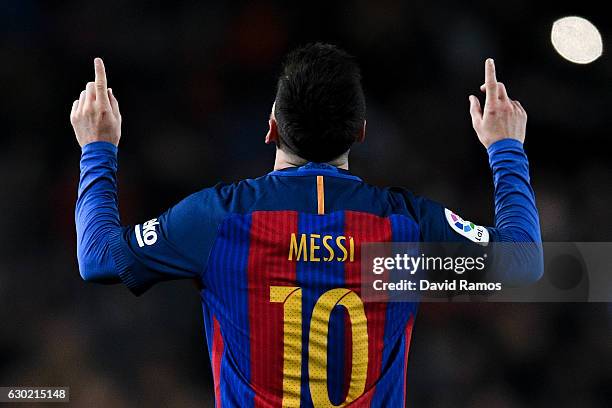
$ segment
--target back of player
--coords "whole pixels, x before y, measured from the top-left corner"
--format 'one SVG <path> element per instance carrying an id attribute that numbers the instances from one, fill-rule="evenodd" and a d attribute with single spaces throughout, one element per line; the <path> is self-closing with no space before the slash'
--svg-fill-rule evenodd
<path id="1" fill-rule="evenodd" d="M 262 178 L 216 189 L 205 199 L 209 203 L 228 196 L 233 208 L 221 223 L 203 279 L 202 297 L 218 401 L 220 406 L 320 407 L 343 406 L 352 402 L 356 406 L 401 406 L 404 400 L 406 360 L 417 305 L 409 303 L 365 303 L 361 297 L 360 249 L 364 242 L 418 241 L 420 237 L 418 224 L 401 194 L 369 186 L 357 178 L 332 166 L 310 164 L 302 167 L 276 171 Z"/>
<path id="2" fill-rule="evenodd" d="M 495 227 L 487 228 L 469 223 L 438 204 L 400 189 L 383 189 L 370 186 L 348 172 L 348 156 L 352 144 L 365 138 L 365 103 L 358 66 L 348 54 L 329 44 L 311 44 L 289 53 L 281 75 L 265 141 L 276 145 L 275 171 L 261 178 L 208 188 L 190 196 L 158 217 L 134 226 L 121 226 L 117 194 L 117 154 L 122 125 L 118 102 L 108 87 L 102 60 L 95 59 L 96 82 L 89 82 L 71 110 L 71 121 L 82 149 L 79 194 L 76 206 L 77 254 L 81 276 L 87 281 L 102 283 L 123 283 L 137 295 L 159 282 L 175 279 L 194 279 L 200 287 L 208 345 L 214 373 L 216 404 L 222 407 L 329 407 L 333 406 L 392 407 L 405 405 L 406 362 L 416 310 L 415 303 L 365 302 L 361 295 L 360 264 L 362 244 L 370 242 L 470 241 L 482 244 L 493 241 L 520 243 L 541 241 L 538 216 L 523 144 L 527 116 L 518 102 L 509 99 L 504 86 L 496 81 L 493 60 L 486 61 L 485 89 L 487 96 L 484 114 L 476 97 L 471 97 L 472 122 L 480 140 L 487 149 L 495 190 Z M 517 251 L 516 261 L 535 260 L 537 264 L 510 278 L 517 281 L 538 279 L 542 270 L 541 251 Z"/>

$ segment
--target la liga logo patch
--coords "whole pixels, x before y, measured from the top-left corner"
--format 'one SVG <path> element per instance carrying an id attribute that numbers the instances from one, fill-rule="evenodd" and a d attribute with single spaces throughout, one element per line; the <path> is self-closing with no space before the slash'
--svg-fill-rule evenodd
<path id="1" fill-rule="evenodd" d="M 477 225 L 471 222 L 463 220 L 462 218 L 450 210 L 445 208 L 445 216 L 448 223 L 454 231 L 472 241 L 486 245 L 489 241 L 489 235 L 488 231 L 485 227 Z"/>

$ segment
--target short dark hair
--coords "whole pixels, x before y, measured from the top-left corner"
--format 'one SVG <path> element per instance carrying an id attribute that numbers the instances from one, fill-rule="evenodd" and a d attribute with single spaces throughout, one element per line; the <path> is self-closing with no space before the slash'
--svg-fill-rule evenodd
<path id="1" fill-rule="evenodd" d="M 281 146 L 285 145 L 291 152 L 306 160 L 314 162 L 328 162 L 348 151 L 359 135 L 364 123 L 366 111 L 365 98 L 361 84 L 361 75 L 359 67 L 351 55 L 331 44 L 313 43 L 294 50 L 287 55 L 277 85 L 275 112 Z"/>

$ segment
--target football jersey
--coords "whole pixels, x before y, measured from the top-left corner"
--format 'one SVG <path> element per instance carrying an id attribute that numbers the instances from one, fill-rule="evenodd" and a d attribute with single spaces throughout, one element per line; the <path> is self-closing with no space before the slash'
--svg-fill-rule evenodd
<path id="1" fill-rule="evenodd" d="M 526 240 L 539 240 L 539 226 L 533 193 L 529 184 L 527 160 L 519 141 L 502 141 L 488 149 L 496 187 L 496 228 L 487 228 L 467 222 L 439 204 L 399 188 L 382 188 L 370 185 L 349 172 L 330 165 L 313 163 L 272 172 L 260 178 L 213 186 L 193 194 L 158 217 L 137 225 L 120 227 L 116 194 L 116 148 L 106 142 L 93 143 L 82 148 L 80 193 L 76 211 L 79 264 L 83 278 L 94 281 L 117 275 L 137 295 L 159 282 L 179 278 L 195 280 L 200 291 L 208 348 L 212 364 L 216 404 L 221 407 L 331 407 L 335 406 L 388 407 L 405 406 L 407 360 L 418 304 L 409 302 L 368 302 L 362 298 L 361 253 L 363 243 L 472 241 L 480 243 L 509 240 L 518 231 L 529 231 Z"/>
<path id="2" fill-rule="evenodd" d="M 416 303 L 364 302 L 361 297 L 361 244 L 377 242 L 451 241 L 465 239 L 447 223 L 444 207 L 400 189 L 384 189 L 368 185 L 359 178 L 330 165 L 310 163 L 302 167 L 276 171 L 257 179 L 206 189 L 190 197 L 160 217 L 124 230 L 124 249 L 134 261 L 125 279 L 131 289 L 139 293 L 160 280 L 176 278 L 177 272 L 196 278 L 200 286 L 207 338 L 213 368 L 217 405 L 231 407 L 324 407 L 337 406 L 390 407 L 403 405 L 408 351 L 417 308 Z"/>

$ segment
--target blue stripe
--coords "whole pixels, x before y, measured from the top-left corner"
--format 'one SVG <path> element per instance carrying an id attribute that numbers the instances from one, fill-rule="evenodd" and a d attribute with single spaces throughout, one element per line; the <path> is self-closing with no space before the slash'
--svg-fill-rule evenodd
<path id="1" fill-rule="evenodd" d="M 342 262 L 335 261 L 327 262 L 321 260 L 320 262 L 304 261 L 298 262 L 296 266 L 296 275 L 297 285 L 303 288 L 303 318 L 302 337 L 302 370 L 301 407 L 312 407 L 312 401 L 309 388 L 308 359 L 308 342 L 312 312 L 316 302 L 323 293 L 331 289 L 344 286 L 344 266 Z M 332 402 L 337 401 L 342 391 L 342 383 L 344 362 L 344 329 L 343 314 L 334 309 L 329 324 L 328 351 L 328 388 Z M 298 232 L 306 234 L 312 233 L 321 235 L 321 240 L 324 235 L 332 235 L 335 241 L 336 236 L 343 235 L 344 227 L 344 212 L 337 212 L 326 215 L 300 214 L 298 220 Z M 339 251 L 335 243 L 330 243 L 337 255 Z M 323 255 L 327 252 L 323 250 Z"/>
<path id="2" fill-rule="evenodd" d="M 211 368 L 212 366 L 212 350 L 213 328 L 212 314 L 209 309 L 204 302 L 202 304 L 203 313 L 204 327 L 206 336 L 206 340 L 208 349 L 209 358 L 211 362 Z"/>
<path id="3" fill-rule="evenodd" d="M 395 302 L 387 303 L 384 336 L 384 344 L 382 360 L 381 377 L 377 384 L 371 407 L 378 407 L 401 406 L 404 394 L 403 386 L 405 342 L 405 329 L 411 317 L 416 313 L 417 303 Z M 391 224 L 393 242 L 419 242 L 419 228 L 415 221 L 403 215 L 391 215 L 389 219 Z"/>
<path id="4" fill-rule="evenodd" d="M 231 215 L 221 225 L 209 259 L 208 268 L 204 275 L 203 301 L 209 306 L 219 322 L 224 339 L 224 351 L 221 367 L 221 401 L 228 406 L 253 407 L 254 394 L 248 383 L 250 376 L 250 340 L 248 302 L 248 267 L 251 215 Z M 209 321 L 210 328 L 207 326 L 207 338 L 212 336 L 212 325 Z"/>

